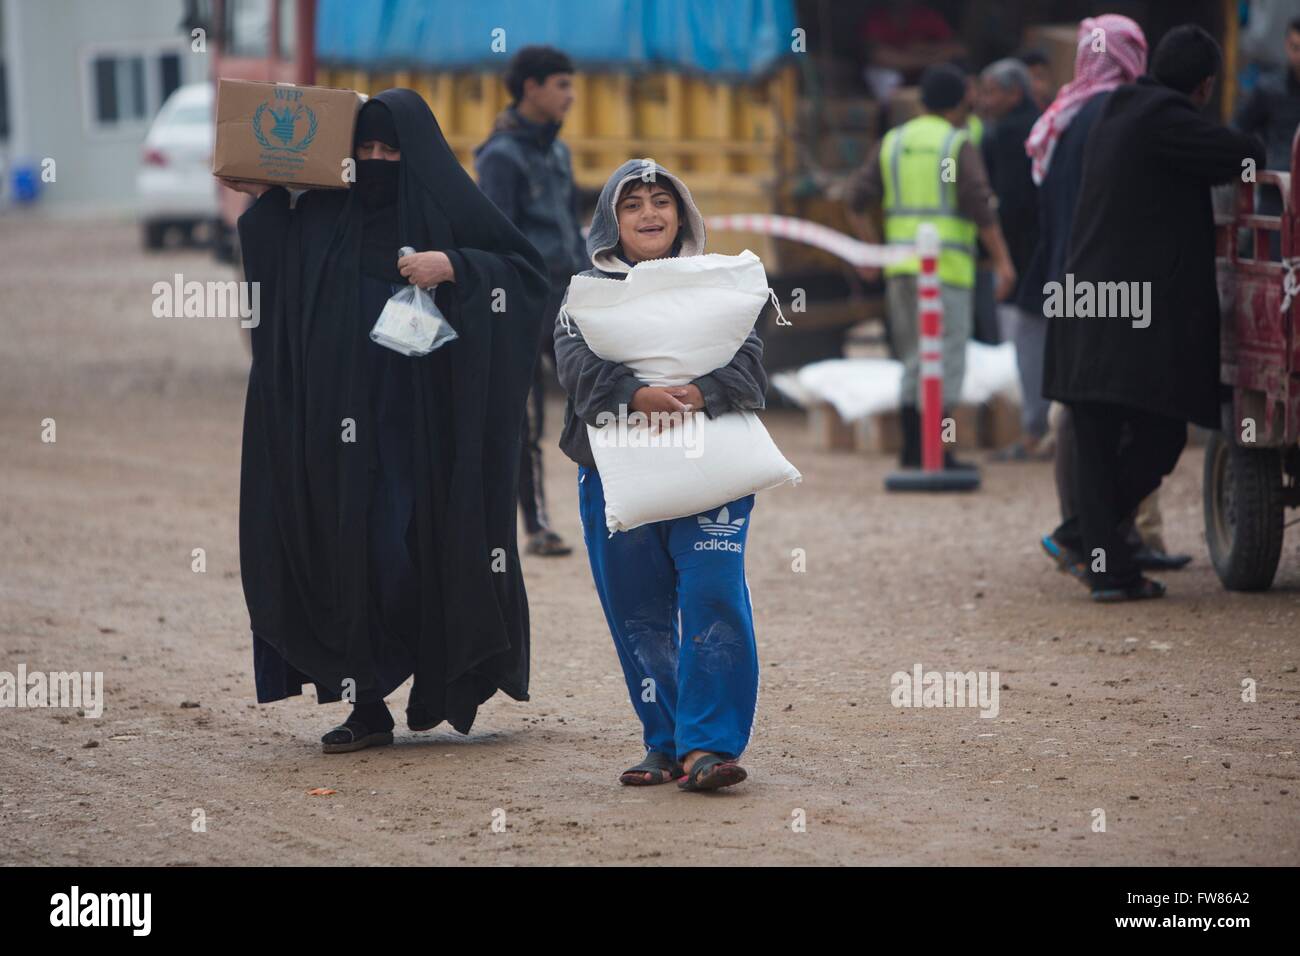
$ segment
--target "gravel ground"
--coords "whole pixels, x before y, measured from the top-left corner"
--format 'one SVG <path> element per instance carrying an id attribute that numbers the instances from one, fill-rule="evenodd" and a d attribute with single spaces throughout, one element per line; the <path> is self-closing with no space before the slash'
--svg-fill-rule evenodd
<path id="1" fill-rule="evenodd" d="M 815 451 L 800 415 L 768 413 L 768 427 L 806 481 L 759 496 L 747 551 L 763 678 L 745 785 L 718 795 L 618 786 L 616 773 L 639 757 L 639 735 L 580 544 L 574 465 L 548 447 L 548 490 L 557 527 L 579 546 L 570 558 L 524 559 L 533 618 L 532 701 L 490 700 L 471 733 L 399 731 L 396 746 L 349 755 L 322 756 L 317 738 L 346 712 L 305 699 L 256 705 L 236 542 L 238 467 L 246 361 L 234 320 L 153 318 L 154 281 L 230 277 L 198 250 L 143 255 L 134 225 L 9 222 L 0 237 L 0 671 L 103 671 L 106 708 L 97 720 L 50 708 L 0 708 L 0 864 L 416 864 L 439 863 L 1296 864 L 1300 843 L 1295 746 L 1300 722 L 1299 537 L 1289 536 L 1275 589 L 1255 596 L 1223 592 L 1207 562 L 1200 509 L 1200 449 L 1190 448 L 1163 492 L 1168 543 L 1197 556 L 1188 570 L 1168 576 L 1169 598 L 1135 606 L 1097 607 L 1039 553 L 1035 539 L 1055 522 L 1050 465 L 987 465 L 983 492 L 967 497 L 886 497 L 887 459 Z M 967 708 L 894 708 L 890 675 L 916 666 L 943 671 L 997 671 L 998 716 Z M 191 571 L 193 548 L 206 549 L 206 573 Z M 40 441 L 44 418 L 56 420 L 57 442 Z M 1257 681 L 1257 702 L 1241 701 L 1243 679 Z M 806 571 L 792 571 L 793 549 L 805 549 Z M 389 699 L 396 713 L 405 706 L 406 686 Z M 553 443 L 562 409 L 548 408 Z"/>

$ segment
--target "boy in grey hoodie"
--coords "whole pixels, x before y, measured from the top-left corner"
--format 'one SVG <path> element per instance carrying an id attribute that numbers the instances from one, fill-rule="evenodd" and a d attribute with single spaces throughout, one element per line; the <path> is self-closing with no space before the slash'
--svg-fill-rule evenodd
<path id="1" fill-rule="evenodd" d="M 764 408 L 767 379 L 761 362 L 762 342 L 753 330 L 730 363 L 679 387 L 645 387 L 625 365 L 600 359 L 586 345 L 576 323 L 557 323 L 554 333 L 557 373 L 568 397 L 560 448 L 579 465 L 580 512 L 593 575 L 636 713 L 642 722 L 646 758 L 619 777 L 625 785 L 654 785 L 681 778 L 681 789 L 710 790 L 739 783 L 747 774 L 737 762 L 749 739 L 756 707 L 759 677 L 751 602 L 744 572 L 744 548 L 754 498 L 752 494 L 700 515 L 658 522 L 609 536 L 606 532 L 603 489 L 585 430 L 604 414 L 704 411 L 710 419 L 734 410 Z M 586 245 L 594 267 L 581 275 L 621 280 L 642 260 L 704 254 L 705 224 L 684 183 L 652 160 L 630 160 L 614 172 L 601 192 Z"/>

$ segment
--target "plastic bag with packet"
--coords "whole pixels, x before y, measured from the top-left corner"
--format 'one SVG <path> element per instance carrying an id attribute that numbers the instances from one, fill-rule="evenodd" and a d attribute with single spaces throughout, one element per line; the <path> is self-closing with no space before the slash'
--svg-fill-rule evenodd
<path id="1" fill-rule="evenodd" d="M 398 291 L 387 302 L 370 333 L 370 338 L 378 344 L 410 357 L 423 356 L 457 338 L 457 334 L 435 303 L 432 292 L 412 284 Z M 405 245 L 399 252 L 399 257 L 413 254 L 415 250 Z"/>

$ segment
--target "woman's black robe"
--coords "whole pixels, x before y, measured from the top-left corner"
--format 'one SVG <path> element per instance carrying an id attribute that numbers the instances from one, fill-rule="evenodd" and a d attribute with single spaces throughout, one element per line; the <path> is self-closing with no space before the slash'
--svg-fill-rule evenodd
<path id="1" fill-rule="evenodd" d="M 418 633 L 400 637 L 406 646 L 384 653 L 385 635 L 374 632 L 368 542 L 378 422 L 372 396 L 369 329 L 375 317 L 362 314 L 360 264 L 362 207 L 355 191 L 308 191 L 292 209 L 285 189 L 268 189 L 238 221 L 246 280 L 260 283 L 260 325 L 253 330 L 253 357 L 245 410 L 240 505 L 240 566 L 252 626 L 259 702 L 298 694 L 307 680 L 315 683 L 319 702 L 338 700 L 353 685 L 360 701 L 392 691 L 382 661 L 413 660 L 412 704 L 468 733 L 479 705 L 498 689 L 526 701 L 529 669 L 528 606 L 516 548 L 517 474 L 522 423 L 548 285 L 544 263 L 534 248 L 477 188 L 456 159 L 421 96 L 398 88 L 375 96 L 392 112 L 400 140 L 399 229 L 402 244 L 449 255 L 457 281 L 439 285 L 436 300 L 460 338 L 429 355 L 399 362 L 409 375 L 414 521 L 410 536 L 419 583 Z"/>

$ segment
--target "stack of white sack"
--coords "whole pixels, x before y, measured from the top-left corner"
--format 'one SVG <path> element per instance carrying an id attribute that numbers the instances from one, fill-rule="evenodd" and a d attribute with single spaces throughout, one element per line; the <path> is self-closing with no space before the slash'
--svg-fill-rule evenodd
<path id="1" fill-rule="evenodd" d="M 651 386 L 679 386 L 729 364 L 749 334 L 771 293 L 759 258 L 748 250 L 734 257 L 714 254 L 647 261 L 637 264 L 623 280 L 574 276 L 560 321 L 577 325 L 588 347 L 600 358 L 627 365 L 641 382 Z M 757 491 L 800 480 L 801 474 L 784 458 L 754 412 L 738 410 L 709 419 L 702 410 L 694 412 L 672 427 L 653 433 L 648 424 L 615 420 L 587 430 L 604 491 L 607 528 L 614 533 L 657 521 L 698 514 Z"/>
<path id="2" fill-rule="evenodd" d="M 900 402 L 902 364 L 896 360 L 877 358 L 848 358 L 820 361 L 795 371 L 773 375 L 772 384 L 789 400 L 804 408 L 828 402 L 845 422 L 853 422 L 878 413 L 898 409 Z M 972 341 L 967 344 L 967 358 L 961 398 L 962 404 L 982 404 L 997 394 L 1019 404 L 1021 396 L 1014 344 L 1008 343 L 992 346 Z"/>

